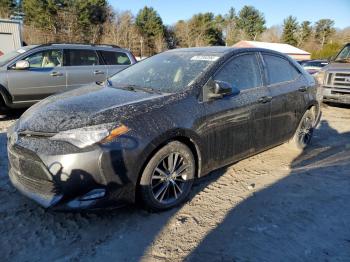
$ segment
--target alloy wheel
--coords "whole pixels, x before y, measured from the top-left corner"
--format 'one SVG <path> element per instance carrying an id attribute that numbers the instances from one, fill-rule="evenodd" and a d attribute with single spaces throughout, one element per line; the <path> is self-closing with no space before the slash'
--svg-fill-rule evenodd
<path id="1" fill-rule="evenodd" d="M 310 143 L 312 137 L 313 129 L 313 119 L 309 117 L 305 117 L 301 124 L 298 134 L 298 139 L 300 144 L 306 145 Z"/>
<path id="2" fill-rule="evenodd" d="M 184 191 L 184 187 L 188 179 L 188 175 L 187 172 L 189 165 L 181 154 L 177 152 L 171 153 L 161 160 L 156 167 L 153 172 L 151 179 L 152 192 L 154 197 L 159 203 L 164 204 L 170 204 L 176 201 L 182 195 Z"/>

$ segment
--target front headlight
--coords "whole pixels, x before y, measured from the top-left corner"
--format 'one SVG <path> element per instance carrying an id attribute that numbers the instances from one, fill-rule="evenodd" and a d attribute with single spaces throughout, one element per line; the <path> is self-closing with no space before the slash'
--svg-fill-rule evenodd
<path id="1" fill-rule="evenodd" d="M 314 76 L 316 80 L 319 85 L 323 85 L 324 83 L 325 71 L 322 70 L 320 71 L 314 75 Z"/>
<path id="2" fill-rule="evenodd" d="M 115 124 L 104 124 L 100 125 L 92 126 L 70 130 L 60 132 L 49 139 L 54 140 L 58 140 L 68 142 L 80 148 L 82 148 L 98 143 L 105 143 L 111 141 L 121 135 L 129 131 L 129 129 L 124 125 L 120 125 L 116 127 Z"/>

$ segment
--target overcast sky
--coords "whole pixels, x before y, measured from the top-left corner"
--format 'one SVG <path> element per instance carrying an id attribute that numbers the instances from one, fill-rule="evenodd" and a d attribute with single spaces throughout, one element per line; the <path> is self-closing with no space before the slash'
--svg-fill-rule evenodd
<path id="1" fill-rule="evenodd" d="M 290 15 L 296 16 L 299 21 L 307 20 L 314 22 L 322 18 L 329 18 L 335 21 L 335 26 L 339 28 L 344 28 L 350 26 L 350 0 L 262 0 L 185 0 L 110 0 L 111 5 L 118 10 L 130 10 L 135 14 L 145 5 L 150 6 L 156 9 L 162 18 L 164 23 L 168 25 L 172 24 L 181 19 L 187 20 L 194 14 L 200 12 L 212 12 L 215 14 L 225 14 L 232 5 L 238 11 L 245 5 L 252 5 L 264 13 L 268 27 L 274 25 L 282 25 L 283 19 Z"/>

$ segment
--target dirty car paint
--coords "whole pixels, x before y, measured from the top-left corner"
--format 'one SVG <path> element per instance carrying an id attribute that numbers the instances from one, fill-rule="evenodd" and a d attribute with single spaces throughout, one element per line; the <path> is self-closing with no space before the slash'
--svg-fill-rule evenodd
<path id="1" fill-rule="evenodd" d="M 300 67 L 291 61 L 295 67 L 301 70 L 298 82 L 281 84 L 280 90 L 271 90 L 264 79 L 263 87 L 244 91 L 236 96 L 229 96 L 206 102 L 203 98 L 203 88 L 210 78 L 230 59 L 239 53 L 260 52 L 275 52 L 257 49 L 211 48 L 194 48 L 189 50 L 203 56 L 220 55 L 211 66 L 201 73 L 200 77 L 189 86 L 177 92 L 171 93 L 138 91 L 94 84 L 50 97 L 33 106 L 18 120 L 14 128 L 9 133 L 9 142 L 10 176 L 16 187 L 21 187 L 21 191 L 28 191 L 40 194 L 35 188 L 27 188 L 25 182 L 17 180 L 15 175 L 25 173 L 25 166 L 32 164 L 23 160 L 19 160 L 15 157 L 25 151 L 36 157 L 37 169 L 45 169 L 51 176 L 46 182 L 53 184 L 56 191 L 51 193 L 51 199 L 56 195 L 64 195 L 56 202 L 48 202 L 46 207 L 83 208 L 92 208 L 101 205 L 99 201 L 93 200 L 85 202 L 78 199 L 92 189 L 101 188 L 108 193 L 103 203 L 134 202 L 139 177 L 145 165 L 154 152 L 169 141 L 180 140 L 190 147 L 196 158 L 197 176 L 202 176 L 215 169 L 272 147 L 291 138 L 304 112 L 313 105 L 319 110 L 315 94 L 315 84 Z M 122 124 L 128 127 L 129 131 L 108 144 L 97 144 L 81 149 L 63 141 L 52 141 L 40 133 L 50 135 L 64 131 L 104 123 Z M 308 89 L 299 100 L 290 105 L 282 95 L 284 90 L 294 90 L 306 85 Z M 268 96 L 274 96 L 271 103 L 261 103 L 259 99 Z M 49 169 L 58 163 L 60 168 Z M 170 52 L 188 52 L 181 49 Z M 28 130 L 30 135 L 20 135 Z M 18 139 L 12 139 L 17 133 Z M 271 120 L 276 120 L 271 126 Z"/>

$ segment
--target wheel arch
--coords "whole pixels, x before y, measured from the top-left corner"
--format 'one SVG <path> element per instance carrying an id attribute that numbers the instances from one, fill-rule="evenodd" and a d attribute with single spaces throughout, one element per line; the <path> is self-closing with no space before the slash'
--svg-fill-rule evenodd
<path id="1" fill-rule="evenodd" d="M 166 134 L 168 135 L 163 135 L 153 140 L 157 141 L 157 143 L 152 142 L 150 148 L 145 152 L 147 152 L 141 167 L 139 170 L 137 177 L 137 181 L 135 193 L 135 197 L 136 203 L 139 199 L 139 186 L 141 177 L 144 170 L 147 164 L 152 157 L 163 147 L 167 144 L 173 141 L 178 141 L 186 145 L 191 151 L 194 157 L 195 161 L 195 178 L 199 178 L 201 175 L 202 159 L 202 155 L 200 147 L 199 139 L 190 131 L 186 130 L 174 130 Z"/>
<path id="2" fill-rule="evenodd" d="M 317 101 L 312 101 L 306 105 L 304 109 L 302 114 L 301 114 L 299 119 L 298 120 L 297 124 L 294 128 L 293 135 L 290 139 L 292 139 L 297 130 L 302 119 L 306 112 L 311 110 L 311 111 L 315 118 L 315 122 L 314 126 L 316 127 L 319 121 L 321 116 L 320 105 Z"/>
<path id="3" fill-rule="evenodd" d="M 0 105 L 3 101 L 5 106 L 9 106 L 12 102 L 11 103 L 12 99 L 11 96 L 7 89 L 2 85 L 0 83 Z"/>
<path id="4" fill-rule="evenodd" d="M 313 114 L 314 118 L 314 126 L 315 128 L 318 124 L 320 120 L 321 116 L 321 107 L 320 103 L 316 101 L 313 101 L 309 103 L 304 111 L 303 115 L 307 112 L 305 111 L 309 111 Z M 300 120 L 301 122 L 301 119 Z"/>

